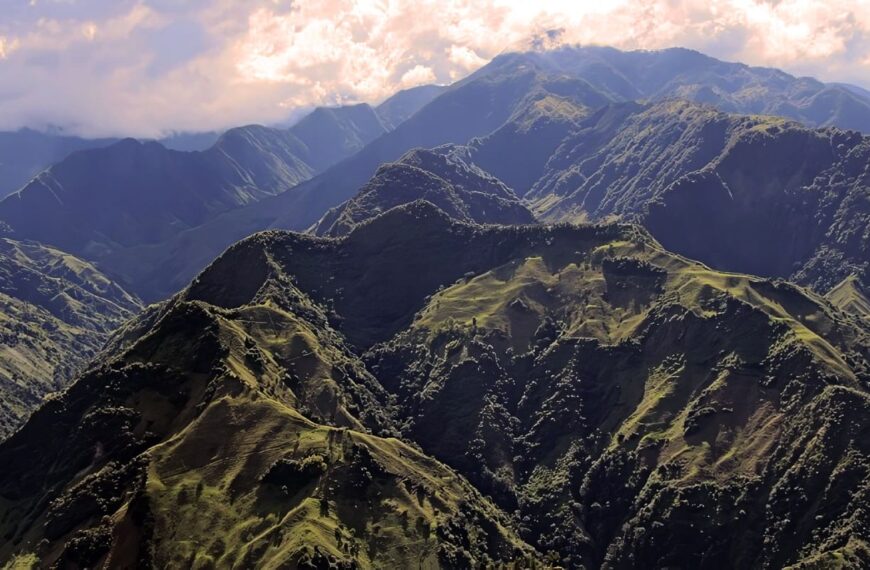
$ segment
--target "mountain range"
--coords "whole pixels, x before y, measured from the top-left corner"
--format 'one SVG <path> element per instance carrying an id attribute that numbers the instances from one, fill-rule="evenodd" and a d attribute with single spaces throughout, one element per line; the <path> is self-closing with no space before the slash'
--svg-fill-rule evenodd
<path id="1" fill-rule="evenodd" d="M 729 96 L 713 102 L 725 110 L 744 112 L 777 112 L 821 125 L 834 124 L 861 130 L 864 121 L 833 106 L 814 119 L 789 110 L 817 106 L 832 92 L 864 101 L 859 92 L 792 77 L 777 71 L 721 62 L 684 49 L 624 53 L 604 47 L 504 55 L 450 88 L 403 92 L 374 110 L 366 106 L 318 110 L 286 132 L 256 126 L 231 130 L 212 148 L 202 153 L 173 153 L 153 145 L 124 141 L 113 147 L 73 155 L 0 204 L 0 218 L 13 228 L 15 238 L 36 239 L 89 259 L 148 301 L 170 296 L 227 246 L 255 231 L 271 228 L 307 229 L 330 209 L 352 198 L 382 164 L 399 160 L 408 150 L 450 144 L 469 146 L 469 162 L 500 178 L 519 196 L 535 203 L 534 210 L 545 219 L 576 219 L 576 209 L 562 193 L 578 194 L 577 176 L 595 178 L 595 160 L 603 160 L 607 169 L 625 152 L 637 164 L 653 151 L 636 146 L 625 148 L 644 127 L 652 145 L 668 145 L 672 156 L 684 151 L 692 156 L 672 165 L 664 160 L 645 162 L 643 177 L 629 180 L 633 172 L 620 174 L 626 184 L 648 188 L 640 193 L 611 188 L 611 195 L 631 194 L 634 210 L 662 192 L 667 183 L 709 165 L 729 144 L 726 114 L 681 108 L 666 99 L 678 96 L 708 102 L 693 85 L 711 85 Z M 742 260 L 724 260 L 726 269 L 747 270 L 773 276 L 797 276 L 805 283 L 828 288 L 846 276 L 845 272 L 867 270 L 855 257 L 867 244 L 854 237 L 830 268 L 822 266 L 831 243 L 843 236 L 823 236 L 830 229 L 822 219 L 811 243 L 796 245 L 779 267 L 762 270 Z M 783 132 L 770 132 L 769 145 L 779 146 L 786 155 L 813 151 L 813 147 L 792 147 L 795 130 L 782 125 Z M 832 176 L 842 168 L 844 177 L 858 178 L 836 153 L 804 173 Z M 592 219 L 611 213 L 624 215 L 629 209 L 605 203 L 583 210 Z M 696 258 L 718 262 L 722 252 L 700 251 L 710 247 L 709 238 L 688 253 Z M 864 139 L 847 130 L 836 143 L 851 148 Z M 404 106 L 418 111 L 384 119 L 386 110 Z M 619 103 L 637 97 L 666 101 L 662 103 Z M 736 123 L 770 123 L 769 119 L 735 118 Z M 113 171 L 105 166 L 125 160 L 130 167 Z M 657 234 L 670 248 L 681 251 L 675 240 Z M 830 204 L 827 220 L 836 220 L 838 204 Z M 650 217 L 649 227 L 656 228 L 655 216 L 666 216 L 666 207 Z M 765 174 L 773 183 L 786 182 L 780 174 Z M 595 156 L 583 166 L 570 161 Z M 631 76 L 631 85 L 616 79 Z M 851 200 L 865 201 L 860 191 Z"/>
<path id="2" fill-rule="evenodd" d="M 717 60 L 685 49 L 630 52 L 585 46 L 503 55 L 452 86 L 426 86 L 401 92 L 381 104 L 316 109 L 288 129 L 249 125 L 228 130 L 205 151 L 183 152 L 133 138 L 70 154 L 0 203 L 0 390 L 0 561 L 9 567 L 568 568 L 855 568 L 870 565 L 870 136 L 870 97 L 860 89 Z"/>

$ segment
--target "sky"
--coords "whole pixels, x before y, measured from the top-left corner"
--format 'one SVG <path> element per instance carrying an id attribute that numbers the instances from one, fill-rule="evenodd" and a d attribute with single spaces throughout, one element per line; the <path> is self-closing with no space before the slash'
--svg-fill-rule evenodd
<path id="1" fill-rule="evenodd" d="M 0 129 L 51 128 L 78 135 L 159 137 L 173 132 L 214 130 L 247 123 L 276 123 L 311 105 L 379 101 L 400 89 L 426 83 L 449 83 L 470 73 L 500 53 L 516 49 L 546 30 L 562 29 L 561 42 L 608 45 L 624 49 L 657 49 L 676 46 L 693 48 L 721 59 L 782 68 L 795 75 L 811 75 L 827 81 L 846 81 L 870 88 L 870 0 L 179 0 L 0 0 Z"/>

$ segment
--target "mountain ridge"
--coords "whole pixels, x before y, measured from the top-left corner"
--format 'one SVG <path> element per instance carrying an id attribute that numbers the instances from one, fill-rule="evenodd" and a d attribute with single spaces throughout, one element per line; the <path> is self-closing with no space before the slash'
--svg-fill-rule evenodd
<path id="1" fill-rule="evenodd" d="M 94 564 L 102 560 L 137 560 L 153 546 L 156 564 L 208 556 L 215 562 L 301 561 L 305 555 L 374 566 L 407 563 L 382 547 L 378 533 L 428 557 L 413 537 L 429 536 L 441 565 L 458 568 L 484 561 L 529 560 L 546 551 L 550 565 L 784 565 L 839 557 L 856 564 L 868 561 L 860 504 L 868 471 L 868 332 L 843 319 L 829 302 L 792 284 L 717 271 L 668 252 L 635 225 L 479 226 L 458 222 L 428 202 L 401 205 L 362 223 L 339 239 L 272 230 L 234 244 L 176 296 L 118 333 L 113 351 L 62 396 L 39 411 L 0 450 L 0 459 L 16 469 L 0 475 L 0 494 L 15 511 L 33 514 L 0 523 L 19 546 L 1 552 Z M 296 510 L 293 519 L 282 516 L 272 481 L 285 481 Z M 24 454 L 60 466 L 30 478 Z M 166 540 L 174 534 L 211 545 L 203 553 Z M 411 510 L 422 522 L 403 531 L 398 508 Z M 474 540 L 484 520 L 504 521 L 484 532 L 497 541 Z M 454 473 L 454 483 L 425 481 L 431 472 Z M 234 540 L 226 533 L 240 525 L 254 530 Z M 305 535 L 319 548 L 303 553 L 298 546 Z M 476 515 L 465 515 L 452 497 L 462 497 Z M 381 435 L 419 443 L 421 452 Z M 392 499 L 378 508 L 374 489 Z M 459 474 L 493 499 L 484 501 Z M 211 521 L 209 534 L 193 517 Z"/>

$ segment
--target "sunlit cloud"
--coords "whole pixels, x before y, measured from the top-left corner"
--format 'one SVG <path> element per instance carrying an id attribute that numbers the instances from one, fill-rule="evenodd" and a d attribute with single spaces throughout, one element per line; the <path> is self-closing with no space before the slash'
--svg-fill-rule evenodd
<path id="1" fill-rule="evenodd" d="M 251 0 L 9 0 L 0 21 L 0 128 L 55 126 L 80 134 L 156 136 L 174 130 L 206 130 L 253 122 L 268 123 L 284 120 L 293 109 L 314 105 L 362 101 L 377 102 L 399 89 L 425 83 L 449 83 L 470 73 L 504 50 L 519 49 L 546 30 L 560 29 L 559 43 L 606 44 L 625 49 L 656 49 L 674 46 L 690 47 L 723 59 L 778 67 L 827 80 L 870 84 L 870 0 L 647 0 L 635 1 L 539 0 L 535 2 L 500 0 Z"/>

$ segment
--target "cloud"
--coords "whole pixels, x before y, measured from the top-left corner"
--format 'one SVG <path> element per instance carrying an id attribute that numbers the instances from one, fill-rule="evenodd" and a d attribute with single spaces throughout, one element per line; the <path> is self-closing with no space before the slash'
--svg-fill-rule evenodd
<path id="1" fill-rule="evenodd" d="M 55 126 L 79 134 L 157 136 L 173 130 L 206 130 L 253 122 L 268 123 L 283 120 L 292 109 L 318 104 L 381 100 L 398 89 L 429 82 L 449 83 L 469 73 L 502 51 L 522 46 L 545 30 L 560 28 L 559 42 L 612 45 L 626 49 L 654 49 L 680 45 L 725 59 L 784 68 L 791 72 L 870 86 L 870 0 L 538 0 L 530 3 L 511 0 L 201 0 L 9 0 L 0 23 L 0 128 Z"/>

